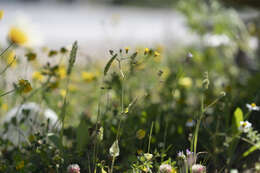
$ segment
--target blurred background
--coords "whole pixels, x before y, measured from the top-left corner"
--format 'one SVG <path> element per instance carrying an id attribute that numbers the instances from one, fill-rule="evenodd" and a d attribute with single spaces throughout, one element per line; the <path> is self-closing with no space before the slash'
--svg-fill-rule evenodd
<path id="1" fill-rule="evenodd" d="M 20 23 L 30 29 L 30 33 L 34 37 L 34 47 L 39 47 L 47 43 L 49 47 L 57 47 L 69 45 L 75 40 L 79 41 L 82 48 L 92 56 L 103 56 L 105 51 L 112 48 L 125 47 L 134 47 L 138 45 L 144 45 L 148 47 L 163 45 L 172 49 L 178 47 L 191 44 L 198 40 L 197 35 L 186 26 L 186 18 L 176 9 L 179 2 L 178 0 L 0 0 L 1 8 L 5 10 L 6 16 L 1 23 L 0 32 L 2 33 L 0 37 L 2 44 L 5 40 L 10 26 Z M 257 8 L 250 8 L 250 6 L 257 7 L 258 3 L 255 1 L 246 1 L 240 0 L 223 4 L 227 6 L 235 7 L 244 20 L 251 20 L 259 15 Z"/>
<path id="2" fill-rule="evenodd" d="M 75 0 L 0 0 L 1 8 L 5 10 L 6 16 L 2 22 L 0 27 L 1 37 L 1 41 L 5 41 L 10 26 L 16 23 L 21 23 L 26 24 L 29 28 L 34 30 L 36 39 L 35 46 L 41 46 L 47 43 L 52 47 L 56 47 L 65 46 L 71 44 L 74 40 L 78 40 L 81 46 L 92 55 L 101 55 L 104 51 L 112 48 L 125 47 L 132 47 L 138 45 L 145 45 L 149 47 L 159 44 L 171 45 L 176 44 L 189 44 L 195 37 L 185 26 L 184 17 L 171 8 L 170 2 L 164 1 L 170 5 L 162 8 L 151 5 L 147 6 L 148 1 L 139 2 L 123 1 L 116 0 L 116 1 L 101 0 L 97 1 Z M 151 3 L 161 4 L 158 0 Z"/>

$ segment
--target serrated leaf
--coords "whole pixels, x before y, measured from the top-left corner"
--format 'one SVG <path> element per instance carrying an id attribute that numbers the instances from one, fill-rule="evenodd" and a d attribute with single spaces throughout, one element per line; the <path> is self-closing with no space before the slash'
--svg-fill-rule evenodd
<path id="1" fill-rule="evenodd" d="M 108 62 L 105 67 L 104 71 L 104 75 L 106 75 L 108 71 L 109 70 L 111 65 L 117 56 L 117 54 L 115 54 Z"/>

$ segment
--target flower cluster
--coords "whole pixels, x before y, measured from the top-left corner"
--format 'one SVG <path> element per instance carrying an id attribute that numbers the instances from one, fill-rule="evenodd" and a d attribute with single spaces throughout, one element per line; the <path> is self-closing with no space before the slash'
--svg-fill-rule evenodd
<path id="1" fill-rule="evenodd" d="M 186 171 L 188 169 L 192 169 L 192 172 L 195 173 L 205 173 L 206 171 L 206 167 L 202 165 L 198 164 L 196 164 L 197 155 L 192 152 L 188 149 L 186 151 L 186 156 L 183 151 L 180 151 L 177 155 L 180 171 L 181 173 Z"/>
<path id="2" fill-rule="evenodd" d="M 159 169 L 160 173 L 172 173 L 172 169 L 173 170 L 171 165 L 167 164 L 163 164 L 161 165 L 160 165 Z"/>
<path id="3" fill-rule="evenodd" d="M 70 173 L 80 173 L 80 168 L 78 164 L 72 164 L 67 167 L 67 172 Z"/>

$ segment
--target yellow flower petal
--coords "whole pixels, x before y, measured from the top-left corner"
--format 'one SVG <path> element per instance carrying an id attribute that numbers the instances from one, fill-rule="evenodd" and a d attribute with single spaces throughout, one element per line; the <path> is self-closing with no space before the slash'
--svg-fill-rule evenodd
<path id="1" fill-rule="evenodd" d="M 18 45 L 25 45 L 28 41 L 28 37 L 25 31 L 24 32 L 21 28 L 17 27 L 11 27 L 9 31 L 9 32 L 8 36 L 10 40 L 14 43 Z"/>
<path id="2" fill-rule="evenodd" d="M 2 10 L 0 10 L 0 21 L 2 19 L 4 15 L 4 11 Z"/>

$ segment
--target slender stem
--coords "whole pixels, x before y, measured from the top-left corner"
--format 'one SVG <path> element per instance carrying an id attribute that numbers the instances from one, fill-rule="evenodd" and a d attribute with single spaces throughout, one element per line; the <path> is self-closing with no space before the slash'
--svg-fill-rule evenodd
<path id="1" fill-rule="evenodd" d="M 13 41 L 2 53 L 1 51 L 0 57 L 2 57 L 8 49 L 14 45 Z"/>
<path id="2" fill-rule="evenodd" d="M 13 63 L 16 59 L 16 55 L 11 62 L 11 63 L 8 64 L 0 73 L 1 76 L 4 72 L 5 74 L 5 72 Z"/>
<path id="3" fill-rule="evenodd" d="M 111 169 L 110 173 L 113 173 L 113 170 L 115 159 L 114 155 L 112 161 Z"/>
<path id="4" fill-rule="evenodd" d="M 251 114 L 251 111 L 249 111 L 245 116 L 244 120 L 250 119 L 249 118 Z"/>
<path id="5" fill-rule="evenodd" d="M 68 90 L 68 86 L 70 82 L 70 76 L 67 77 L 66 85 L 66 89 L 65 96 L 63 102 L 61 113 L 62 127 L 60 135 L 60 141 L 62 145 L 63 142 L 64 128 L 64 124 L 66 113 L 67 104 Z"/>
<path id="6" fill-rule="evenodd" d="M 194 151 L 194 155 L 196 155 L 197 144 L 198 140 L 198 136 L 200 124 L 204 114 L 204 96 L 202 96 L 201 103 L 201 112 L 198 122 L 197 121 L 194 137 L 194 149 L 193 147 Z"/>
<path id="7" fill-rule="evenodd" d="M 149 136 L 148 149 L 148 154 L 150 151 L 150 146 L 152 134 L 154 123 L 153 121 L 152 123 Z"/>
<path id="8" fill-rule="evenodd" d="M 222 97 L 219 97 L 217 98 L 210 104 L 204 108 L 204 112 L 209 108 L 216 104 L 220 99 Z"/>
<path id="9" fill-rule="evenodd" d="M 2 94 L 0 94 L 0 97 L 2 97 L 11 93 L 15 91 L 17 89 L 13 89 L 9 91 Z"/>

